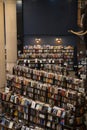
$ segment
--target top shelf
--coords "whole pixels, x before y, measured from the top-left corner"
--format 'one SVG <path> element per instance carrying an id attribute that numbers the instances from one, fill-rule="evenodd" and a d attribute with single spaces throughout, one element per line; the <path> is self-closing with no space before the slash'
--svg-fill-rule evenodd
<path id="1" fill-rule="evenodd" d="M 53 49 L 57 50 L 60 49 L 58 50 L 62 49 L 66 49 L 64 50 L 68 49 L 71 50 L 75 49 L 71 46 L 54 46 L 46 45 L 42 46 L 40 45 L 37 45 L 33 46 L 24 46 L 24 48 L 22 49 L 27 50 L 34 50 L 32 49 L 41 50 L 53 50 Z"/>

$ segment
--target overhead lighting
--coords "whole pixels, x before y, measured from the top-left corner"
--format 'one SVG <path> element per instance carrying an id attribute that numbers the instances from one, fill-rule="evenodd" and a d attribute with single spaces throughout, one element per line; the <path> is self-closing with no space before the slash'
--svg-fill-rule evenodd
<path id="1" fill-rule="evenodd" d="M 35 42 L 37 43 L 41 43 L 41 39 L 39 38 L 35 38 Z"/>
<path id="2" fill-rule="evenodd" d="M 62 39 L 61 38 L 57 38 L 55 39 L 56 43 L 61 44 L 62 44 Z"/>

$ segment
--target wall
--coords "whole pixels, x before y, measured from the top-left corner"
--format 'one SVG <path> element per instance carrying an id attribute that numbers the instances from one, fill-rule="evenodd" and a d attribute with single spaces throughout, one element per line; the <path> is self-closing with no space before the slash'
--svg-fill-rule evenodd
<path id="1" fill-rule="evenodd" d="M 76 44 L 78 41 L 78 37 L 76 36 L 71 36 L 73 35 L 69 36 L 25 36 L 24 39 L 24 45 L 33 45 L 37 44 L 35 40 L 36 38 L 40 38 L 41 40 L 41 45 L 45 44 L 46 46 L 46 44 L 53 45 L 58 45 L 58 43 L 56 43 L 56 38 L 61 38 L 62 39 L 62 43 L 64 43 L 61 45 L 69 45 L 76 46 Z"/>
<path id="2" fill-rule="evenodd" d="M 35 44 L 34 39 L 36 37 L 42 37 L 43 40 L 41 41 L 45 44 L 50 44 L 54 45 L 54 39 L 55 37 L 59 37 L 63 38 L 63 41 L 65 45 L 67 44 L 76 45 L 77 41 L 78 38 L 76 36 L 72 35 L 67 31 L 70 29 L 78 30 L 77 29 L 77 0 L 42 0 L 23 0 L 23 21 L 24 29 L 23 27 L 24 33 L 24 44 Z"/>
<path id="3" fill-rule="evenodd" d="M 24 0 L 23 7 L 24 23 L 24 36 L 27 35 L 59 35 L 69 35 L 68 30 L 72 28 L 75 29 L 76 29 L 77 25 L 77 0 Z"/>
<path id="4" fill-rule="evenodd" d="M 22 10 L 23 12 L 22 7 L 22 0 L 21 1 L 17 1 L 16 6 L 17 12 L 16 10 L 17 20 L 17 49 L 22 51 L 23 49 L 23 15 Z"/>
<path id="5" fill-rule="evenodd" d="M 75 46 L 76 45 L 78 41 L 78 37 L 69 33 L 68 32 L 69 29 L 77 30 L 77 0 L 57 0 L 23 0 L 23 3 L 19 5 L 17 2 L 17 12 L 18 34 L 17 32 L 18 38 L 18 44 L 22 51 L 23 42 L 25 44 L 23 45 L 30 44 L 35 44 L 34 39 L 38 37 L 39 37 L 43 38 L 42 42 L 45 44 L 49 44 L 55 45 L 54 43 L 54 39 L 55 37 L 59 37 L 63 38 L 64 45 L 70 44 Z M 51 22 L 48 18 L 48 14 L 49 12 L 50 18 L 54 17 L 56 18 L 54 20 L 53 18 Z M 45 23 L 46 22 L 45 26 L 45 30 L 43 30 L 43 26 L 40 25 L 40 23 L 43 24 Z M 42 16 L 46 19 L 41 19 L 41 15 L 43 12 L 45 15 L 46 16 Z M 49 29 L 48 25 L 50 26 L 51 24 L 50 31 Z M 59 5 L 59 8 L 55 8 L 55 9 L 52 7 L 58 7 Z M 58 5 L 54 6 L 56 2 L 57 4 Z M 48 3 L 48 1 L 50 3 L 50 7 Z M 56 28 L 57 29 L 54 29 L 54 25 Z M 55 26 L 55 21 L 57 24 Z M 41 23 L 41 20 L 42 20 L 43 23 Z M 47 8 L 48 6 L 50 8 Z M 37 8 L 39 9 L 34 9 Z M 53 14 L 56 13 L 55 15 Z M 47 7 L 45 7 L 46 5 Z M 38 12 L 35 12 L 36 11 Z M 52 17 L 51 16 L 52 14 Z"/>

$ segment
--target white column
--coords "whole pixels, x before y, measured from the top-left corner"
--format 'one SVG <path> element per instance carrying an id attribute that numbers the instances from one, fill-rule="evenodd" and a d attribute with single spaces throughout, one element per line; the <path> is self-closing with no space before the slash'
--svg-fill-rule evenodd
<path id="1" fill-rule="evenodd" d="M 5 49 L 4 36 L 4 13 L 3 4 L 3 0 L 0 0 L 0 90 L 3 90 L 5 85 L 6 78 L 5 73 Z"/>
<path id="2" fill-rule="evenodd" d="M 14 64 L 16 64 L 17 58 L 17 31 L 16 16 L 16 0 L 6 0 L 5 3 L 5 20 L 6 34 L 6 44 L 7 58 L 7 70 L 11 72 L 12 72 L 12 67 L 13 69 Z"/>

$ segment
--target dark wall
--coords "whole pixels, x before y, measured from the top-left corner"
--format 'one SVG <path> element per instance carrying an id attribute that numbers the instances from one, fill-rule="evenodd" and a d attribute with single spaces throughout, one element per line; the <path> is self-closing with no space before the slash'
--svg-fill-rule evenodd
<path id="1" fill-rule="evenodd" d="M 24 41 L 23 34 L 24 36 L 23 29 L 23 11 L 22 0 L 21 3 L 18 3 L 18 1 L 16 6 L 17 10 L 16 13 L 17 11 L 17 44 L 18 50 L 24 51 L 23 50 L 23 39 Z"/>
<path id="2" fill-rule="evenodd" d="M 77 0 L 24 0 L 23 3 L 23 7 L 24 31 L 24 36 L 36 35 L 62 35 L 64 36 L 69 35 L 68 30 L 71 29 L 75 29 L 76 31 L 77 25 Z"/>
<path id="3" fill-rule="evenodd" d="M 62 40 L 62 45 L 67 46 L 69 45 L 76 46 L 76 44 L 78 41 L 78 37 L 74 36 L 25 36 L 24 39 L 24 45 L 36 45 L 34 44 L 38 45 L 37 44 L 35 40 L 36 38 L 40 38 L 41 40 L 40 45 L 44 45 L 42 44 L 47 45 L 55 45 L 53 46 L 57 45 L 61 45 L 56 42 L 56 38 L 61 38 Z"/>
<path id="4" fill-rule="evenodd" d="M 54 39 L 57 37 L 62 38 L 64 46 L 65 45 L 72 45 L 76 46 L 76 44 L 78 41 L 78 37 L 69 33 L 68 32 L 69 29 L 77 30 L 77 0 L 23 0 L 23 3 L 21 4 L 17 4 L 17 25 L 18 33 L 17 31 L 18 37 L 18 42 L 19 50 L 21 47 L 21 51 L 23 47 L 23 43 L 24 45 L 29 44 L 35 44 L 35 38 L 41 38 L 42 40 L 42 44 L 48 44 L 55 45 L 55 43 Z"/>

